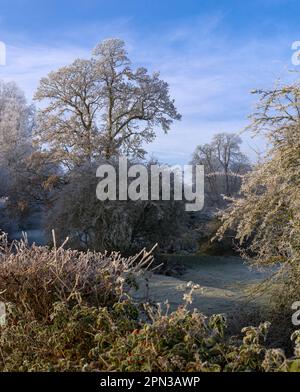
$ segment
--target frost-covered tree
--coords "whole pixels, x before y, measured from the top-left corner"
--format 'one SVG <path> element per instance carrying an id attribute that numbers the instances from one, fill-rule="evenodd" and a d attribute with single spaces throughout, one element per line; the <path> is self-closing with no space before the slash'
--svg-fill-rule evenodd
<path id="1" fill-rule="evenodd" d="M 31 148 L 31 135 L 34 115 L 33 107 L 27 105 L 24 94 L 17 86 L 14 82 L 6 83 L 0 81 L 0 165 L 7 168 L 14 167 L 27 155 L 30 154 Z"/>
<path id="2" fill-rule="evenodd" d="M 24 168 L 24 160 L 30 155 L 32 150 L 31 143 L 31 134 L 33 122 L 33 108 L 27 105 L 24 94 L 17 86 L 14 82 L 5 83 L 0 80 L 0 197 L 6 201 L 5 205 L 11 202 L 12 198 L 18 199 L 17 194 L 20 189 L 19 176 Z M 9 223 L 8 209 L 2 204 L 0 228 L 10 229 Z M 19 198 L 18 203 L 22 209 L 25 205 Z M 4 221 L 8 222 L 5 225 Z"/>
<path id="3" fill-rule="evenodd" d="M 31 134 L 33 123 L 33 108 L 27 104 L 24 94 L 14 82 L 5 83 L 0 80 L 0 172 L 1 180 L 0 196 L 6 197 L 11 193 L 12 183 L 15 183 L 19 172 L 22 171 L 24 159 L 29 156 L 32 150 L 31 143 Z"/>
<path id="4" fill-rule="evenodd" d="M 238 192 L 241 182 L 241 178 L 246 172 L 250 170 L 250 165 L 246 156 L 241 152 L 240 147 L 242 140 L 238 135 L 231 133 L 219 133 L 214 136 L 211 142 L 203 145 L 198 145 L 194 151 L 191 163 L 194 165 L 204 165 L 205 175 L 205 191 L 208 204 L 220 206 L 224 203 L 222 195 L 231 196 Z"/>
<path id="5" fill-rule="evenodd" d="M 289 263 L 289 265 L 299 266 L 300 256 L 300 83 L 298 81 L 292 85 L 282 86 L 278 85 L 275 89 L 266 91 L 262 90 L 255 91 L 261 96 L 256 111 L 252 116 L 252 123 L 250 127 L 254 132 L 264 134 L 268 140 L 269 149 L 264 160 L 260 162 L 255 166 L 253 171 L 244 178 L 240 196 L 232 200 L 232 203 L 222 216 L 223 224 L 218 234 L 222 237 L 228 228 L 234 228 L 236 232 L 236 238 L 244 247 L 245 255 L 249 257 L 251 261 L 261 264 L 277 262 Z M 293 260 L 297 263 L 290 264 Z"/>
<path id="6" fill-rule="evenodd" d="M 261 96 L 256 111 L 253 115 L 250 127 L 255 133 L 265 134 L 268 141 L 268 150 L 265 156 L 244 179 L 239 197 L 232 200 L 232 203 L 222 216 L 223 224 L 219 231 L 218 236 L 222 238 L 229 233 L 228 229 L 234 229 L 235 242 L 239 245 L 242 255 L 249 261 L 259 266 L 276 264 L 274 275 L 258 288 L 256 293 L 267 292 L 270 299 L 270 311 L 267 317 L 276 325 L 283 325 L 283 330 L 288 332 L 292 330 L 291 316 L 292 312 L 291 307 L 294 302 L 299 300 L 300 292 L 300 82 L 289 85 L 277 85 L 274 89 L 266 91 L 262 90 L 256 92 Z"/>
<path id="7" fill-rule="evenodd" d="M 39 147 L 33 145 L 32 138 L 32 131 L 34 124 L 34 119 L 35 111 L 33 106 L 27 104 L 25 96 L 22 90 L 13 82 L 8 83 L 0 82 L 0 197 L 6 198 L 5 209 L 2 207 L 2 215 L 6 214 L 6 220 L 11 222 L 11 227 L 13 223 L 20 223 L 26 218 L 31 207 L 38 204 L 43 204 L 49 200 L 49 192 L 58 181 L 58 167 L 49 159 L 49 155 L 40 151 Z M 10 229 L 9 225 L 2 225 L 0 221 L 0 228 Z"/>
<path id="8" fill-rule="evenodd" d="M 166 133 L 169 129 L 172 121 L 180 118 L 173 101 L 170 97 L 168 84 L 159 78 L 159 73 L 149 74 L 145 68 L 133 69 L 126 52 L 124 42 L 118 39 L 108 39 L 96 46 L 91 59 L 77 59 L 71 64 L 51 73 L 41 80 L 35 96 L 35 100 L 47 102 L 47 106 L 38 113 L 38 125 L 36 135 L 41 143 L 46 143 L 55 157 L 70 167 L 101 157 L 107 158 L 122 153 L 128 155 L 140 157 L 144 155 L 143 143 L 151 142 L 155 137 L 155 132 L 159 127 Z"/>

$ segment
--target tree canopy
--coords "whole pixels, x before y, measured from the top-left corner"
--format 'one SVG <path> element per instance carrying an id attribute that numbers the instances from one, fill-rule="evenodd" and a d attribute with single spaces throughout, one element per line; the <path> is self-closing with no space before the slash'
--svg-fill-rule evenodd
<path id="1" fill-rule="evenodd" d="M 239 190 L 242 176 L 251 169 L 248 159 L 241 151 L 240 146 L 242 142 L 241 138 L 237 135 L 233 133 L 219 133 L 213 136 L 212 142 L 197 146 L 193 154 L 191 163 L 194 165 L 204 165 L 205 171 L 205 187 L 206 205 L 219 206 L 224 206 L 224 199 L 222 195 L 229 196 L 235 195 Z"/>
<path id="2" fill-rule="evenodd" d="M 180 116 L 169 94 L 168 84 L 159 78 L 159 73 L 149 74 L 145 68 L 138 68 L 134 70 L 127 55 L 124 42 L 118 39 L 108 39 L 97 45 L 91 59 L 77 59 L 71 64 L 51 73 L 41 81 L 35 96 L 35 100 L 47 102 L 46 107 L 39 111 L 36 131 L 36 135 L 40 143 L 46 143 L 55 157 L 60 161 L 72 167 L 100 157 L 108 158 L 120 154 L 124 154 L 136 157 L 143 157 L 145 153 L 142 145 L 152 141 L 155 137 L 155 131 L 160 127 L 165 133 L 169 130 L 173 120 L 179 120 Z"/>

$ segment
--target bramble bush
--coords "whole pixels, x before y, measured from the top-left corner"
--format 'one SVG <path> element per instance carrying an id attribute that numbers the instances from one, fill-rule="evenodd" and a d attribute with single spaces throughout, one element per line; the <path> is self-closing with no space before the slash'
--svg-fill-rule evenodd
<path id="1" fill-rule="evenodd" d="M 47 247 L 28 246 L 24 241 L 8 244 L 4 234 L 1 239 L 0 260 L 0 288 L 1 300 L 5 302 L 7 310 L 6 324 L 1 326 L 0 347 L 0 371 L 208 371 L 294 371 L 300 369 L 300 331 L 295 331 L 292 337 L 295 343 L 295 357 L 287 359 L 282 349 L 267 348 L 265 344 L 269 323 L 242 328 L 243 338 L 226 336 L 226 319 L 224 315 L 214 315 L 208 318 L 197 310 L 188 311 L 194 284 L 188 285 L 184 304 L 171 313 L 168 306 L 135 303 L 129 296 L 129 290 L 135 283 L 134 277 L 152 262 L 151 255 L 145 251 L 133 258 L 125 259 L 116 253 L 110 255 L 93 252 L 82 252 L 66 250 L 55 246 L 51 249 Z"/>

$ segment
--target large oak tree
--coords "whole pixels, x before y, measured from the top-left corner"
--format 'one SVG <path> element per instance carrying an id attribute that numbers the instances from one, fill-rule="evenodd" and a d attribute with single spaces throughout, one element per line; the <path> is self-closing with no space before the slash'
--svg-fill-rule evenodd
<path id="1" fill-rule="evenodd" d="M 173 120 L 180 120 L 180 115 L 177 111 L 173 101 L 170 97 L 168 84 L 159 78 L 159 73 L 149 74 L 145 68 L 133 69 L 126 52 L 124 42 L 118 39 L 108 39 L 96 46 L 91 59 L 77 59 L 71 64 L 51 73 L 41 80 L 35 96 L 36 101 L 46 101 L 46 107 L 39 111 L 38 124 L 36 135 L 41 143 L 45 143 L 57 159 L 71 167 L 93 160 L 98 157 L 109 158 L 120 153 L 141 158 L 144 154 L 143 144 L 150 142 L 154 139 L 156 129 L 161 128 L 164 132 L 168 131 Z"/>

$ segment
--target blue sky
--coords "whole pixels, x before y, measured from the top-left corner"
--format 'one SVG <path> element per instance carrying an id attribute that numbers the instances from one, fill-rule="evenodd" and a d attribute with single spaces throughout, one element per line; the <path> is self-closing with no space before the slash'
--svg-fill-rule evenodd
<path id="1" fill-rule="evenodd" d="M 234 0 L 189 0 L 181 1 L 173 0 L 131 1 L 111 0 L 35 1 L 0 0 L 0 38 L 7 46 L 7 65 L 0 67 L 0 79 L 14 80 L 24 89 L 29 100 L 37 86 L 40 78 L 52 70 L 69 63 L 77 57 L 87 57 L 98 42 L 107 37 L 118 37 L 126 41 L 130 58 L 136 66 L 144 65 L 151 71 L 159 70 L 163 79 L 169 82 L 171 92 L 183 117 L 181 122 L 174 124 L 168 136 L 159 132 L 156 141 L 146 147 L 150 153 L 169 163 L 187 163 L 195 146 L 209 141 L 215 132 L 239 132 L 247 123 L 247 117 L 254 108 L 255 98 L 249 93 L 253 88 L 272 87 L 277 79 L 289 80 L 291 76 L 289 70 L 297 68 L 291 64 L 291 43 L 300 39 L 299 18 L 300 4 L 295 0 L 254 0 L 250 2 Z M 255 160 L 256 151 L 263 151 L 265 145 L 261 139 L 254 139 L 243 133 L 243 150 Z"/>

